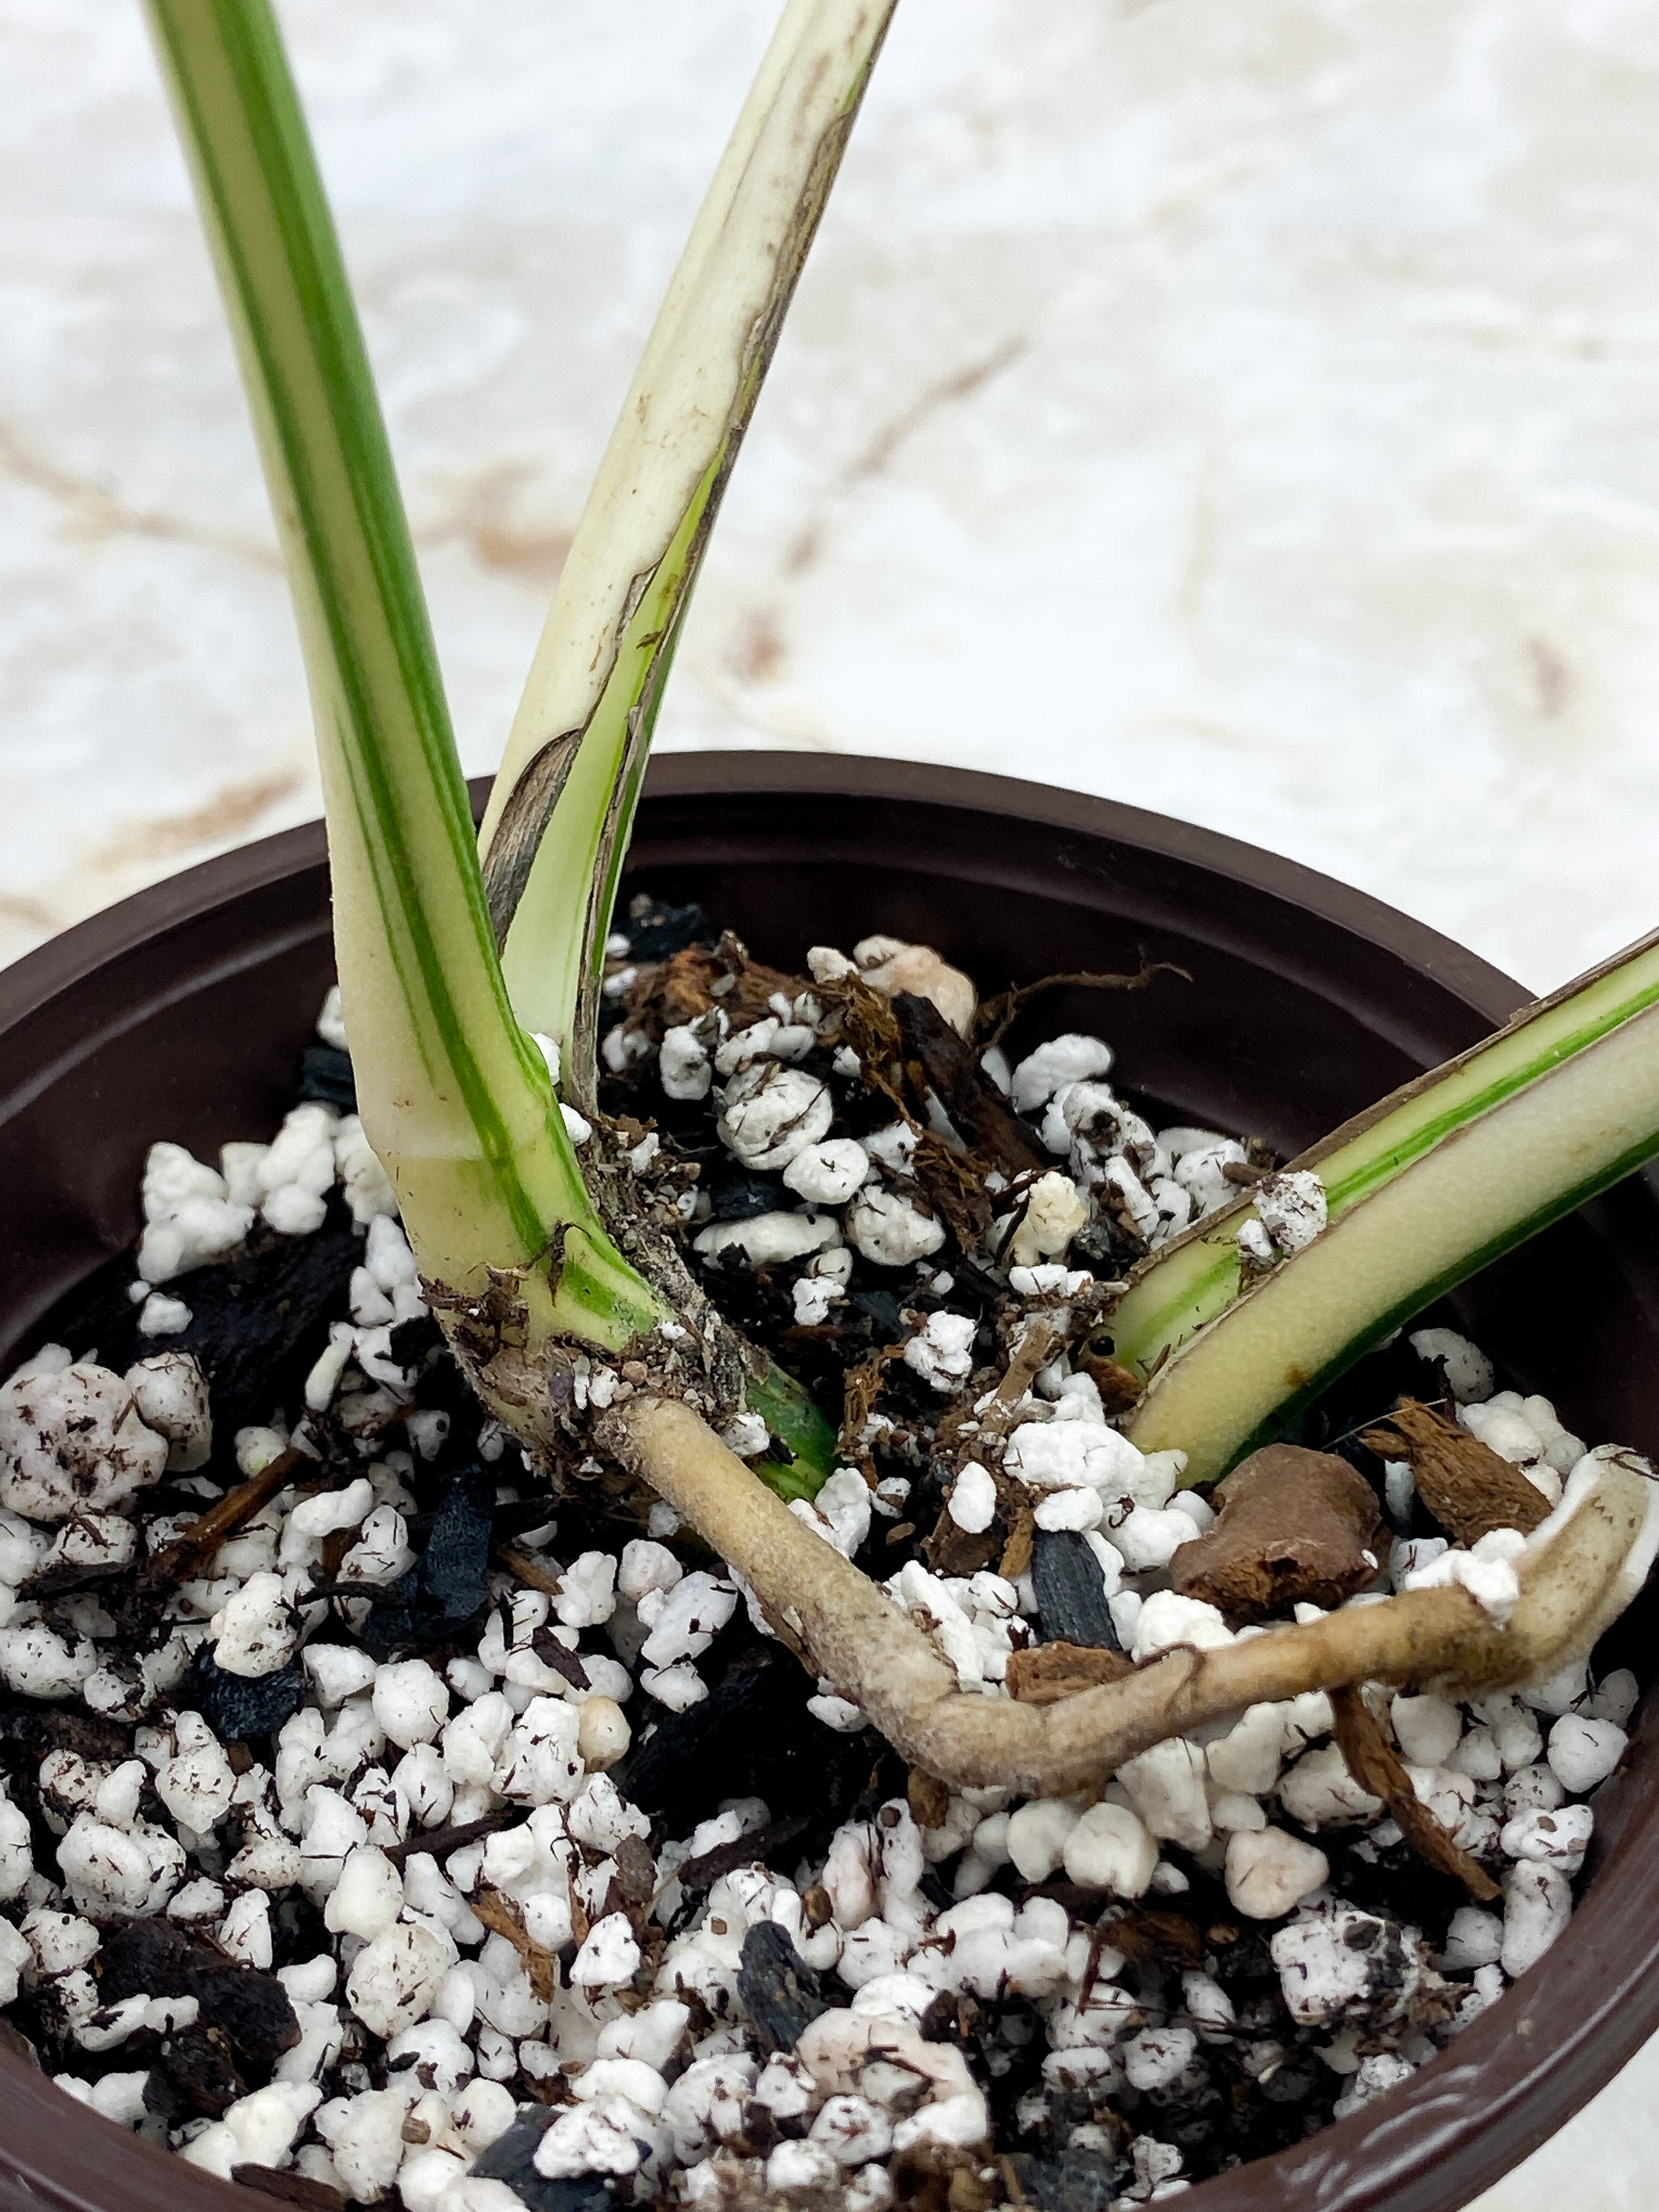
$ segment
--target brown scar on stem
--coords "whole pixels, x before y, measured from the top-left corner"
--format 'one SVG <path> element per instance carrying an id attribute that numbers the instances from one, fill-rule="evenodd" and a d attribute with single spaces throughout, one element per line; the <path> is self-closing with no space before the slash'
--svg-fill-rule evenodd
<path id="1" fill-rule="evenodd" d="M 1030 1705 L 1048 1705 L 1121 1679 L 1134 1671 L 1133 1663 L 1121 1650 L 1052 1642 L 1014 1652 L 1009 1659 L 1005 1680 L 1010 1697 Z"/>

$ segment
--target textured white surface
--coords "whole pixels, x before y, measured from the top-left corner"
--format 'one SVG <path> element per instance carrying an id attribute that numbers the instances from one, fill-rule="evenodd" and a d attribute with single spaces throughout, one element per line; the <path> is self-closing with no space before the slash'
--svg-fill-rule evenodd
<path id="1" fill-rule="evenodd" d="M 1424 915 L 1539 986 L 1556 981 L 1653 920 L 1645 822 L 1659 811 L 1656 386 L 1659 17 L 1638 0 L 1162 0 L 1139 6 L 906 0 L 734 489 L 675 678 L 663 741 L 865 749 L 1002 767 L 1189 815 L 1316 863 Z M 135 6 L 11 0 L 0 16 L 9 95 L 0 161 L 0 951 L 13 951 L 155 873 L 314 811 L 306 708 L 240 396 Z M 588 471 L 696 197 L 769 24 L 770 0 L 424 0 L 287 9 L 386 391 L 469 766 L 493 761 Z"/>
<path id="2" fill-rule="evenodd" d="M 678 667 L 662 741 L 873 750 L 1000 769 L 1164 808 L 1291 854 L 1418 914 L 1542 988 L 1659 921 L 1648 823 L 1659 816 L 1658 439 L 1659 13 L 1632 0 L 906 0 L 729 502 Z M 0 957 L 161 873 L 316 811 L 297 656 L 230 356 L 134 4 L 8 0 L 0 8 Z M 383 382 L 469 768 L 492 763 L 609 416 L 772 14 L 770 0 L 301 0 L 285 9 Z M 1483 2210 L 1634 2207 L 1659 2059 L 1650 2057 Z"/>

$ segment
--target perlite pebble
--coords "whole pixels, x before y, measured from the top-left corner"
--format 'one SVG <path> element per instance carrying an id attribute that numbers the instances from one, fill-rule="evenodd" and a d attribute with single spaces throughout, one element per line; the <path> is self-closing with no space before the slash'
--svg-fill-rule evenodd
<path id="1" fill-rule="evenodd" d="M 1449 1329 L 1436 1328 L 1413 1332 L 1408 1341 L 1421 1358 L 1441 1362 L 1450 1391 L 1461 1405 L 1487 1400 L 1492 1393 L 1495 1377 L 1490 1360 L 1468 1339 Z"/>
<path id="2" fill-rule="evenodd" d="M 151 1354 L 127 1369 L 125 1378 L 141 1419 L 150 1429 L 167 1440 L 167 1470 L 186 1473 L 204 1465 L 212 1452 L 212 1428 L 207 1379 L 193 1355 L 176 1351 Z"/>
<path id="3" fill-rule="evenodd" d="M 1066 1084 L 1104 1077 L 1112 1067 L 1115 1054 L 1102 1040 L 1078 1033 L 1066 1033 L 1039 1046 L 1018 1063 L 1012 1074 L 1012 1097 L 1017 1110 L 1032 1115 Z"/>
<path id="4" fill-rule="evenodd" d="M 1516 1864 L 1506 1880 L 1501 1965 L 1504 1974 L 1512 1979 L 1524 1973 L 1539 1960 L 1565 1929 L 1571 1916 L 1572 1902 L 1570 1877 L 1559 1868 L 1540 1858 Z"/>
<path id="5" fill-rule="evenodd" d="M 797 1153 L 783 1171 L 782 1180 L 786 1186 L 812 1204 L 833 1206 L 843 1205 L 859 1189 L 871 1172 L 869 1157 L 855 1139 L 840 1137 L 810 1145 Z"/>
<path id="6" fill-rule="evenodd" d="M 1497 1914 L 1468 1905 L 1453 1912 L 1443 1946 L 1443 1963 L 1452 1971 L 1467 1971 L 1492 1964 L 1499 1960 L 1504 1941 L 1504 1923 Z"/>
<path id="7" fill-rule="evenodd" d="M 1190 2029 L 1172 2027 L 1158 2029 L 1150 2028 L 1132 2038 L 1124 2048 L 1124 2074 L 1132 2087 L 1146 2093 L 1167 2088 L 1178 2081 L 1196 2056 L 1197 2037 Z"/>
<path id="8" fill-rule="evenodd" d="M 1587 1719 L 1570 1713 L 1555 1721 L 1548 1737 L 1547 1764 L 1570 1793 L 1581 1795 L 1595 1788 L 1614 1771 L 1629 1741 L 1624 1729 L 1607 1720 Z"/>
<path id="9" fill-rule="evenodd" d="M 80 1361 L 46 1373 L 24 1370 L 0 1388 L 0 1505 L 36 1521 L 58 1523 L 77 1509 L 115 1510 L 159 1480 L 167 1462 L 168 1441 L 143 1422 L 129 1385 L 122 1377 L 89 1361 Z"/>
<path id="10" fill-rule="evenodd" d="M 1170 1590 L 1158 1590 L 1145 1598 L 1135 1626 L 1132 1655 L 1137 1664 L 1163 1651 L 1183 1645 L 1199 1650 L 1222 1648 L 1234 1640 L 1218 1607 Z M 1133 1515 L 1117 1533 L 1120 1539 L 1136 1516 Z M 1133 1564 L 1128 1551 L 1125 1550 L 1126 1564 Z M 1175 1516 L 1189 1528 L 1184 1516 Z"/>
<path id="11" fill-rule="evenodd" d="M 1266 1177 L 1254 1187 L 1251 1194 L 1258 1217 L 1277 1250 L 1287 1254 L 1304 1249 L 1323 1230 L 1328 1217 L 1325 1188 L 1317 1175 L 1306 1170 L 1281 1172 Z"/>
<path id="12" fill-rule="evenodd" d="M 428 2016 L 444 1977 L 459 1956 L 453 1941 L 425 1924 L 399 1922 L 377 1934 L 359 1953 L 348 1978 L 346 1993 L 351 2008 L 371 2033 L 387 2039 Z"/>
<path id="13" fill-rule="evenodd" d="M 220 2121 L 212 2124 L 183 2148 L 180 2154 L 185 2160 L 228 2182 L 238 2165 L 274 2169 L 281 2164 L 307 2119 L 321 2101 L 322 2090 L 311 2083 L 273 2082 L 231 2104 Z"/>
<path id="14" fill-rule="evenodd" d="M 1329 1877 L 1329 1862 L 1322 1850 L 1270 1825 L 1260 1829 L 1237 1828 L 1228 1836 L 1224 1864 L 1224 1878 L 1228 1898 L 1237 1910 L 1249 1918 L 1264 1920 L 1279 1917 L 1324 1886 Z"/>
<path id="15" fill-rule="evenodd" d="M 449 1714 L 449 1692 L 441 1677 L 423 1660 L 413 1659 L 380 1667 L 372 1690 L 374 1717 L 389 1740 L 403 1749 L 436 1740 Z"/>
<path id="16" fill-rule="evenodd" d="M 762 1171 L 785 1168 L 801 1152 L 826 1137 L 834 1116 L 834 1103 L 826 1084 L 806 1072 L 769 1061 L 757 1061 L 737 1073 L 726 1089 L 723 1111 L 716 1125 L 721 1139 L 744 1165 Z"/>
<path id="17" fill-rule="evenodd" d="M 958 1474 L 947 1497 L 947 1510 L 953 1522 L 966 1532 L 978 1534 L 989 1528 L 995 1514 L 998 1501 L 995 1483 L 988 1471 L 975 1462 L 969 1462 Z"/>
<path id="18" fill-rule="evenodd" d="M 1021 1193 L 1022 1206 L 1001 1257 L 1006 1264 L 1030 1267 L 1046 1259 L 1059 1259 L 1089 1220 L 1090 1206 L 1066 1175 L 1053 1170 L 1037 1178 Z"/>
<path id="19" fill-rule="evenodd" d="M 1149 1887 L 1158 1859 L 1158 1846 L 1142 1821 L 1129 1808 L 1103 1801 L 1088 1808 L 1064 1838 L 1063 1861 L 1067 1878 L 1085 1888 L 1103 1890 L 1119 1898 L 1133 1899 L 1143 1895 Z"/>
<path id="20" fill-rule="evenodd" d="M 256 1572 L 213 1616 L 209 1626 L 216 1664 L 224 1672 L 248 1679 L 264 1678 L 285 1666 L 298 1646 L 300 1627 L 282 1577 L 274 1572 Z"/>
<path id="21" fill-rule="evenodd" d="M 1183 1739 L 1171 1737 L 1121 1765 L 1116 1778 L 1128 1795 L 1134 1809 L 1152 1836 L 1173 1842 L 1184 1850 L 1200 1850 L 1210 1841 L 1212 1832 L 1205 1781 L 1206 1768 L 1203 1751 Z"/>
<path id="22" fill-rule="evenodd" d="M 394 1924 L 404 1905 L 404 1880 L 383 1851 L 368 1844 L 354 1848 L 345 1858 L 337 1882 L 325 1901 L 324 1921 L 330 1932 L 350 1934 L 370 1940 Z"/>
<path id="23" fill-rule="evenodd" d="M 900 1194 L 877 1183 L 860 1189 L 847 1209 L 843 1222 L 847 1237 L 861 1255 L 877 1265 L 897 1267 L 908 1266 L 940 1249 L 945 1240 L 945 1224 Z"/>
<path id="24" fill-rule="evenodd" d="M 1578 1872 L 1595 1828 L 1594 1808 L 1583 1804 L 1566 1804 L 1552 1810 L 1524 1810 L 1512 1816 L 1502 1828 L 1499 1841 L 1504 1855 L 1515 1860 L 1547 1862 L 1561 1869 L 1570 1876 Z"/>
<path id="25" fill-rule="evenodd" d="M 1463 1719 L 1456 1705 L 1437 1697 L 1396 1695 L 1390 1709 L 1390 1718 L 1402 1755 L 1409 1763 L 1433 1767 L 1443 1765 L 1460 1740 Z"/>
<path id="26" fill-rule="evenodd" d="M 936 1391 L 949 1395 L 967 1380 L 973 1369 L 972 1350 L 978 1323 L 971 1317 L 939 1311 L 927 1316 L 920 1330 L 906 1343 L 904 1363 Z"/>
<path id="27" fill-rule="evenodd" d="M 1080 1818 L 1077 1808 L 1062 1800 L 1041 1799 L 1024 1804 L 1012 1815 L 1006 1833 L 1006 1850 L 1021 1878 L 1029 1883 L 1046 1880 L 1063 1862 L 1066 1841 Z"/>

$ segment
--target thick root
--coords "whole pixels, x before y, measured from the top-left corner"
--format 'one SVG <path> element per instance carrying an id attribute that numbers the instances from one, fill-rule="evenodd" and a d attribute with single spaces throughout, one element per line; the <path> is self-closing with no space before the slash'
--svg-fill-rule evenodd
<path id="1" fill-rule="evenodd" d="M 1641 1585 L 1659 1537 L 1659 1501 L 1652 1479 L 1620 1455 L 1602 1456 L 1534 1534 L 1518 1565 L 1522 1596 L 1504 1626 L 1455 1586 L 1402 1594 L 1204 1651 L 1179 1648 L 1117 1680 L 1044 1706 L 963 1693 L 923 1629 L 761 1483 L 695 1413 L 681 1404 L 641 1393 L 604 1417 L 599 1441 L 669 1503 L 744 1577 L 776 1628 L 838 1692 L 855 1700 L 902 1758 L 954 1787 L 1007 1786 L 1025 1796 L 1060 1796 L 1097 1784 L 1124 1761 L 1158 1742 L 1260 1704 L 1372 1680 L 1418 1685 L 1465 1697 L 1536 1680 L 1585 1653 Z"/>

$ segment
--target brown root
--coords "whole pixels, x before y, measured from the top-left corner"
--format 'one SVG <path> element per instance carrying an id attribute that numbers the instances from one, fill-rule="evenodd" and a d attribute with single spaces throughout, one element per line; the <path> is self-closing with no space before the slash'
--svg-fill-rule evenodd
<path id="1" fill-rule="evenodd" d="M 1097 1785 L 1124 1761 L 1158 1742 L 1261 1703 L 1375 1680 L 1469 1695 L 1529 1681 L 1585 1653 L 1637 1586 L 1626 1567 L 1644 1531 L 1654 1487 L 1645 1474 L 1615 1454 L 1601 1459 L 1595 1479 L 1517 1562 L 1522 1595 L 1503 1626 L 1462 1588 L 1412 1591 L 1200 1652 L 1184 1646 L 1141 1665 L 1122 1679 L 1044 1705 L 964 1694 L 923 1629 L 784 1504 L 684 1405 L 641 1392 L 600 1417 L 596 1438 L 686 1519 L 747 1584 L 777 1632 L 842 1694 L 854 1699 L 902 1757 L 954 1787 L 1009 1787 L 1025 1796 L 1060 1796 Z"/>
<path id="2" fill-rule="evenodd" d="M 1430 1865 L 1461 1881 L 1472 1900 L 1487 1904 L 1502 1894 L 1499 1887 L 1454 1838 L 1418 1797 L 1408 1771 L 1358 1687 L 1349 1686 L 1332 1692 L 1334 1739 L 1352 1777 L 1362 1790 L 1383 1801 L 1408 1844 Z"/>

